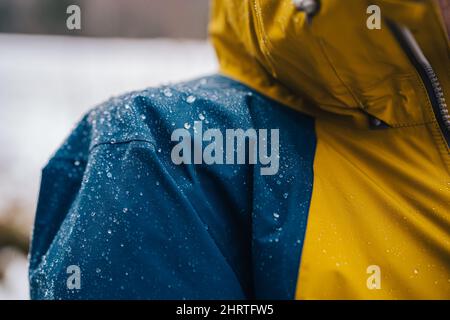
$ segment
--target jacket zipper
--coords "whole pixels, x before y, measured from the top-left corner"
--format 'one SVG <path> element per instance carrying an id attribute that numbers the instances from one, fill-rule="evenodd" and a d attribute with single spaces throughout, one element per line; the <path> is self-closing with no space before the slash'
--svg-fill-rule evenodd
<path id="1" fill-rule="evenodd" d="M 443 90 L 438 78 L 430 63 L 423 53 L 411 32 L 405 27 L 389 22 L 388 24 L 397 39 L 419 74 L 424 85 L 431 103 L 434 114 L 448 147 L 450 147 L 450 117 Z"/>

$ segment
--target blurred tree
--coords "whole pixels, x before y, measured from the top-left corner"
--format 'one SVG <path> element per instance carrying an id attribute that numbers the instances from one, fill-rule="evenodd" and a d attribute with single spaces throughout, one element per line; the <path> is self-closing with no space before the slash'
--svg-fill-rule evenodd
<path id="1" fill-rule="evenodd" d="M 23 232 L 22 232 L 15 227 L 7 224 L 0 224 L 0 249 L 7 247 L 12 247 L 17 249 L 26 255 L 28 253 L 29 243 L 28 237 L 24 236 Z"/>
<path id="2" fill-rule="evenodd" d="M 81 0 L 0 0 L 0 32 L 17 33 L 52 34 L 77 35 L 101 37 L 162 37 L 185 38 L 205 38 L 207 33 L 208 11 L 208 0 Z M 66 30 L 66 8 L 72 4 L 80 5 L 82 13 L 82 31 Z"/>
<path id="3" fill-rule="evenodd" d="M 11 247 L 16 249 L 26 255 L 28 254 L 30 233 L 31 225 L 31 217 L 26 214 L 29 210 L 20 206 L 16 203 L 14 203 L 1 212 L 0 217 L 0 250 L 6 247 Z"/>

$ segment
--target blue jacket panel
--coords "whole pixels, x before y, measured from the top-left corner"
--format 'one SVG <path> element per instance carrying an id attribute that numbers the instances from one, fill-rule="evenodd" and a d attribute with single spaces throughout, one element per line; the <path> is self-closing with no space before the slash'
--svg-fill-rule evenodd
<path id="1" fill-rule="evenodd" d="M 108 101 L 86 115 L 44 169 L 30 255 L 30 275 L 31 297 L 37 299 L 233 299 L 259 298 L 293 299 L 313 184 L 313 158 L 316 144 L 313 119 L 293 111 L 253 91 L 240 83 L 219 75 L 215 75 L 185 83 L 135 92 Z M 202 121 L 203 130 L 218 129 L 224 133 L 229 129 L 279 129 L 280 160 L 277 175 L 261 175 L 261 164 L 173 164 L 170 151 L 178 143 L 170 138 L 176 128 L 186 128 L 193 132 L 193 121 Z M 79 269 L 79 287 L 70 286 L 72 265 Z"/>

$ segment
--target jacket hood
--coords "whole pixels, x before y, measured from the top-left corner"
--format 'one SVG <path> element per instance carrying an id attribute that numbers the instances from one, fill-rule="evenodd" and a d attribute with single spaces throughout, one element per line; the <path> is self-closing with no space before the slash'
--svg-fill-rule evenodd
<path id="1" fill-rule="evenodd" d="M 370 115 L 392 126 L 404 126 L 432 121 L 433 114 L 417 106 L 428 101 L 419 76 L 389 26 L 391 22 L 410 29 L 425 55 L 433 66 L 444 88 L 449 88 L 449 44 L 439 9 L 433 1 L 391 0 L 378 0 L 369 2 L 365 0 L 321 0 L 319 11 L 309 20 L 304 12 L 300 11 L 291 0 L 214 0 L 209 34 L 216 49 L 222 73 L 246 84 L 272 98 L 300 111 L 317 116 L 344 115 L 365 126 Z M 370 4 L 377 4 L 381 10 L 381 29 L 370 30 L 366 25 L 369 15 L 366 10 Z"/>

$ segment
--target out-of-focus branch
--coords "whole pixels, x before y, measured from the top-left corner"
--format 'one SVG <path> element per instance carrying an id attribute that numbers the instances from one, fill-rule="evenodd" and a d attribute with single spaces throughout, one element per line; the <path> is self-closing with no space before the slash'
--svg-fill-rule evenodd
<path id="1" fill-rule="evenodd" d="M 26 255 L 28 253 L 29 245 L 29 240 L 27 236 L 13 225 L 5 224 L 5 221 L 0 221 L 0 249 L 4 247 L 14 247 L 22 252 Z"/>
<path id="2" fill-rule="evenodd" d="M 18 201 L 11 201 L 11 203 L 8 207 L 4 207 L 0 213 L 0 249 L 6 247 L 10 247 L 19 251 L 27 255 L 29 247 L 29 235 L 31 227 L 31 222 L 29 213 L 30 209 L 17 200 Z"/>

